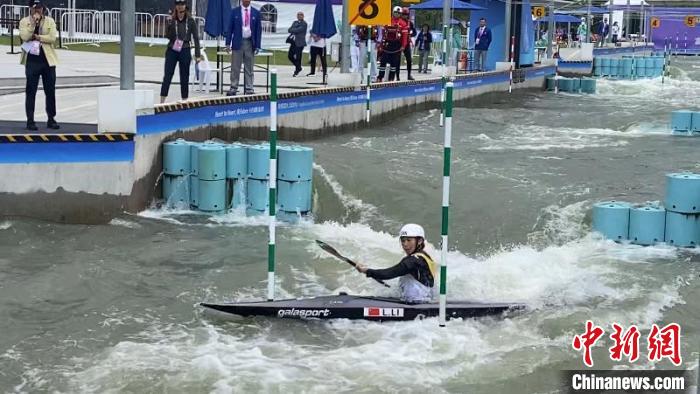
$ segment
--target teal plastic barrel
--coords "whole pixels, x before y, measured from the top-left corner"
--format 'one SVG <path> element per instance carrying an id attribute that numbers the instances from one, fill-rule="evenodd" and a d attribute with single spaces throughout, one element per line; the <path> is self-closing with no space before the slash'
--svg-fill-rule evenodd
<path id="1" fill-rule="evenodd" d="M 700 112 L 695 111 L 697 112 L 693 112 L 691 122 L 691 131 L 695 133 L 700 133 Z"/>
<path id="2" fill-rule="evenodd" d="M 677 111 L 673 111 L 671 115 L 671 127 L 674 132 L 689 132 L 692 128 L 693 112 L 686 110 L 679 110 Z"/>
<path id="3" fill-rule="evenodd" d="M 572 78 L 572 90 L 570 90 L 574 93 L 580 93 L 581 89 L 581 79 L 579 78 Z"/>
<path id="4" fill-rule="evenodd" d="M 288 212 L 299 212 L 304 213 L 311 210 L 312 190 L 312 181 L 298 181 L 294 182 L 282 181 L 278 181 L 278 201 L 279 209 Z"/>
<path id="5" fill-rule="evenodd" d="M 635 60 L 635 73 L 637 78 L 643 78 L 646 76 L 646 72 L 645 61 L 641 60 L 638 58 L 636 59 Z"/>
<path id="6" fill-rule="evenodd" d="M 213 212 L 221 211 L 226 209 L 226 179 L 216 180 L 205 180 L 200 178 L 199 182 L 198 209 L 202 211 Z"/>
<path id="7" fill-rule="evenodd" d="M 229 181 L 232 186 L 231 194 L 232 192 L 231 200 L 233 209 L 246 206 L 246 193 L 247 183 L 245 178 L 237 178 L 229 180 Z"/>
<path id="8" fill-rule="evenodd" d="M 191 172 L 190 163 L 190 145 L 184 139 L 178 139 L 176 140 L 167 142 L 163 144 L 163 170 L 164 174 L 173 175 L 186 175 Z"/>
<path id="9" fill-rule="evenodd" d="M 199 146 L 198 153 L 198 176 L 200 180 L 205 180 L 212 181 L 225 179 L 226 175 L 226 150 L 223 145 L 215 144 L 204 144 Z"/>
<path id="10" fill-rule="evenodd" d="M 612 77 L 616 77 L 618 76 L 619 66 L 620 59 L 610 59 L 610 63 L 609 68 L 610 70 L 609 75 Z"/>
<path id="11" fill-rule="evenodd" d="M 167 174 L 163 176 L 162 192 L 163 190 L 163 197 L 168 207 L 189 208 L 189 175 L 178 175 L 176 176 Z"/>
<path id="12" fill-rule="evenodd" d="M 573 80 L 570 78 L 561 78 L 558 80 L 559 86 L 559 90 L 565 92 L 573 92 L 573 85 L 574 87 Z"/>
<path id="13" fill-rule="evenodd" d="M 668 211 L 690 214 L 700 213 L 700 174 L 690 173 L 672 173 L 666 175 L 666 187 L 665 206 Z"/>
<path id="14" fill-rule="evenodd" d="M 666 212 L 665 235 L 665 240 L 668 244 L 680 247 L 696 247 L 700 242 L 700 215 L 696 214 L 688 214 L 668 211 Z"/>
<path id="15" fill-rule="evenodd" d="M 595 94 L 596 92 L 596 79 L 586 78 L 582 78 L 581 81 L 581 92 L 584 93 Z"/>
<path id="16" fill-rule="evenodd" d="M 619 71 L 620 76 L 625 78 L 628 79 L 632 78 L 633 70 L 633 59 L 631 58 L 623 58 L 620 62 L 620 73 Z"/>
<path id="17" fill-rule="evenodd" d="M 609 76 L 610 75 L 610 71 L 611 59 L 609 58 L 602 58 L 601 61 L 601 75 L 605 76 Z"/>
<path id="18" fill-rule="evenodd" d="M 549 91 L 554 91 L 555 89 L 555 78 L 554 76 L 550 76 L 546 78 L 546 89 Z"/>
<path id="19" fill-rule="evenodd" d="M 598 57 L 595 57 L 594 60 L 594 68 L 593 73 L 594 71 L 594 76 L 600 76 L 602 73 L 602 58 Z"/>
<path id="20" fill-rule="evenodd" d="M 665 208 L 656 206 L 647 205 L 643 206 L 632 207 L 630 210 L 629 233 L 629 238 L 632 243 L 640 245 L 652 245 L 664 241 L 666 213 Z"/>
<path id="21" fill-rule="evenodd" d="M 247 178 L 246 195 L 246 202 L 249 209 L 260 211 L 264 211 L 268 210 L 269 204 L 269 198 L 268 181 L 252 178 Z"/>
<path id="22" fill-rule="evenodd" d="M 234 143 L 226 146 L 226 177 L 232 179 L 246 177 L 247 173 L 248 149 L 247 145 Z"/>
<path id="23" fill-rule="evenodd" d="M 599 232 L 607 239 L 617 241 L 628 240 L 629 230 L 630 204 L 625 202 L 611 201 L 606 201 L 594 204 L 593 209 L 593 223 L 592 221 L 593 230 Z"/>
<path id="24" fill-rule="evenodd" d="M 655 57 L 654 58 L 654 76 L 657 77 L 662 75 L 665 59 L 663 56 L 657 56 Z"/>
<path id="25" fill-rule="evenodd" d="M 248 147 L 248 151 L 247 172 L 249 177 L 260 180 L 264 180 L 269 179 L 270 153 L 268 144 L 261 144 L 259 145 L 253 145 Z"/>
<path id="26" fill-rule="evenodd" d="M 308 147 L 296 146 L 280 146 L 278 150 L 278 179 L 288 181 L 306 181 L 312 179 L 313 163 L 313 149 Z"/>

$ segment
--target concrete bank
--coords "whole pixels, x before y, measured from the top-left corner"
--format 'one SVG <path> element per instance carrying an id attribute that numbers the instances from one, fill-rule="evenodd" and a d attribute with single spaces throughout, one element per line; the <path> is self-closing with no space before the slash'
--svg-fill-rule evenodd
<path id="1" fill-rule="evenodd" d="M 13 135 L 12 141 L 0 132 L 0 216 L 21 216 L 68 223 L 105 223 L 125 211 L 134 213 L 145 209 L 160 193 L 159 176 L 162 170 L 162 142 L 179 137 L 195 140 L 218 138 L 228 141 L 243 139 L 266 140 L 269 126 L 269 97 L 265 95 L 224 97 L 192 101 L 182 104 L 156 105 L 151 114 L 139 115 L 136 120 L 137 132 L 126 140 L 119 138 L 106 139 L 97 135 L 84 134 L 58 142 L 36 135 L 31 140 Z M 290 141 L 301 141 L 355 130 L 393 119 L 407 112 L 440 107 L 440 79 L 382 84 L 372 88 L 372 118 L 369 125 L 365 122 L 365 88 L 328 88 L 280 94 L 278 104 L 280 139 Z M 509 72 L 491 72 L 458 77 L 454 80 L 456 104 L 479 95 L 494 92 L 508 92 Z M 554 68 L 548 66 L 518 70 L 515 74 L 515 89 L 542 88 L 546 76 L 554 73 Z"/>

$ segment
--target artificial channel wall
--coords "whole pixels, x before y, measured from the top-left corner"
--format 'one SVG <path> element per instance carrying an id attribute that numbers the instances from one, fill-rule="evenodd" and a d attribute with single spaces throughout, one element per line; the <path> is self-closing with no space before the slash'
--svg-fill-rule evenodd
<path id="1" fill-rule="evenodd" d="M 269 137 L 269 95 L 255 95 L 238 97 L 225 97 L 154 106 L 152 113 L 137 116 L 135 134 L 71 134 L 68 129 L 59 139 L 52 135 L 20 134 L 0 134 L 0 216 L 20 216 L 67 223 L 105 223 L 125 211 L 134 213 L 146 209 L 161 192 L 159 178 L 162 172 L 162 142 L 181 137 L 195 142 L 215 138 L 229 141 L 248 139 L 265 140 Z M 281 140 L 302 141 L 369 127 L 417 110 L 440 108 L 441 83 L 439 79 L 376 84 L 371 89 L 371 122 L 365 122 L 366 91 L 364 87 L 326 88 L 278 94 L 278 129 Z M 458 103 L 482 94 L 509 91 L 509 71 L 499 71 L 455 77 L 454 82 L 454 99 Z M 546 76 L 555 73 L 552 65 L 517 70 L 514 74 L 514 89 L 542 88 Z"/>

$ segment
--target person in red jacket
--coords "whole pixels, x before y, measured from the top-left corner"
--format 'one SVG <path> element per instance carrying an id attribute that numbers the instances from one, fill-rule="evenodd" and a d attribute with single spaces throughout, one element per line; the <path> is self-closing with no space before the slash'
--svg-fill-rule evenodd
<path id="1" fill-rule="evenodd" d="M 401 8 L 397 6 L 394 9 L 394 15 L 392 18 L 392 24 L 388 26 L 384 26 L 382 30 L 382 42 L 380 47 L 381 52 L 379 72 L 377 82 L 382 82 L 386 76 L 388 81 L 393 81 L 398 75 L 398 71 L 400 66 L 401 52 L 403 51 L 402 42 L 401 26 L 399 25 Z M 389 63 L 389 72 L 387 78 L 386 71 L 386 67 Z"/>
<path id="2" fill-rule="evenodd" d="M 411 38 L 416 36 L 417 32 L 413 24 L 410 20 L 410 13 L 408 7 L 402 7 L 401 14 L 402 18 L 400 22 L 402 30 L 402 41 L 403 53 L 406 59 L 407 77 L 408 80 L 415 80 L 411 75 L 412 67 L 412 43 Z M 399 79 L 397 73 L 397 80 Z"/>

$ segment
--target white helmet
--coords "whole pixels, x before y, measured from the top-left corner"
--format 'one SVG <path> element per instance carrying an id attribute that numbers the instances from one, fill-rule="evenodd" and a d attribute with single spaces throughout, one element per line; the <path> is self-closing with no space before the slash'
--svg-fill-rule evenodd
<path id="1" fill-rule="evenodd" d="M 393 13 L 401 13 L 402 9 L 400 6 L 395 6 L 393 9 Z"/>
<path id="2" fill-rule="evenodd" d="M 413 223 L 404 225 L 401 229 L 399 236 L 402 237 L 418 237 L 425 238 L 425 233 L 423 227 L 417 224 L 411 224 Z"/>

